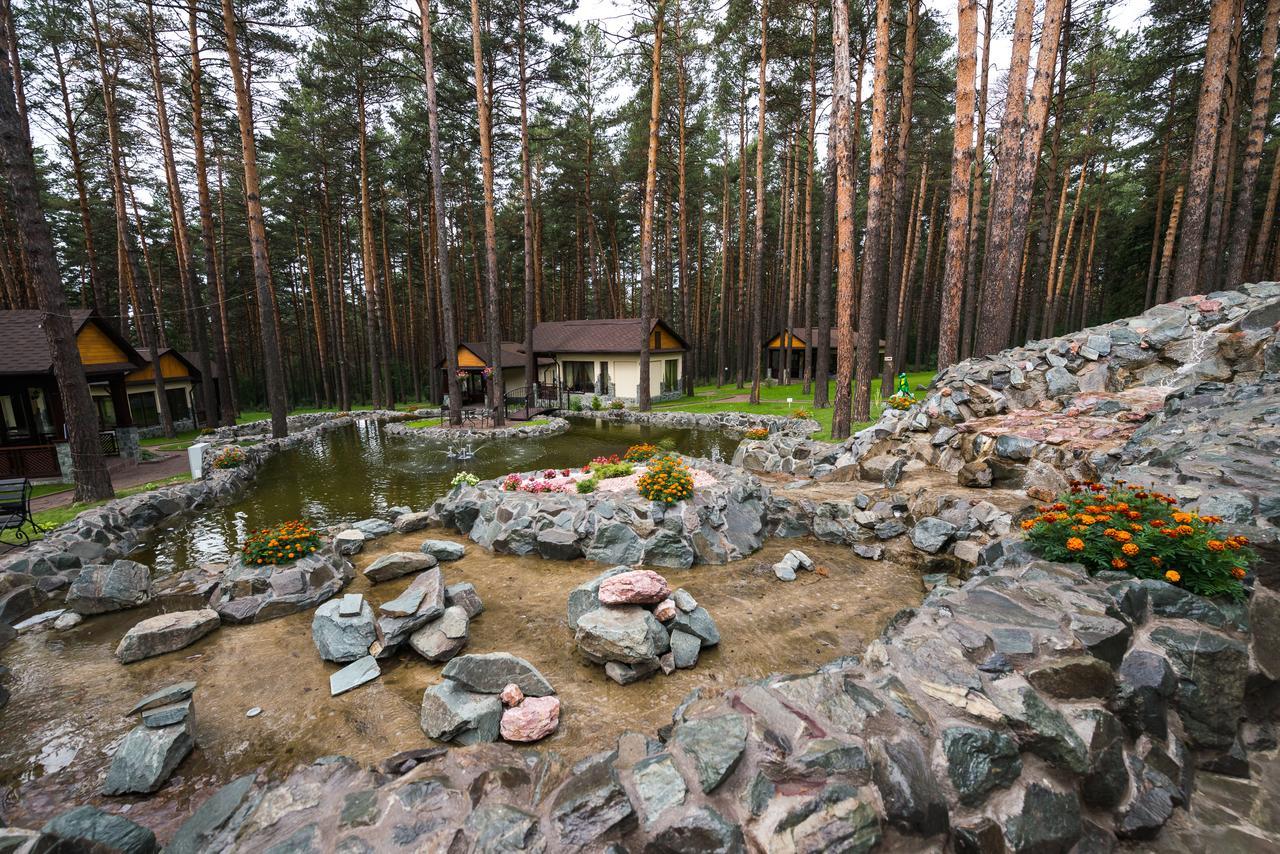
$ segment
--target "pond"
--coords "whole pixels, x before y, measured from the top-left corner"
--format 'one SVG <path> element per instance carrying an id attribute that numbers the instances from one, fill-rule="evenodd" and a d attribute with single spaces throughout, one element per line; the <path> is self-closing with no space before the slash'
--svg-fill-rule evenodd
<path id="1" fill-rule="evenodd" d="M 737 440 L 716 432 L 652 427 L 603 421 L 573 420 L 570 431 L 555 436 L 473 444 L 475 458 L 460 462 L 447 457 L 447 443 L 387 434 L 379 424 L 366 420 L 349 427 L 321 433 L 310 444 L 275 455 L 265 464 L 248 490 L 233 502 L 177 518 L 129 557 L 154 567 L 158 575 L 184 571 L 205 562 L 225 562 L 251 530 L 293 519 L 304 519 L 316 526 L 341 525 L 379 514 L 399 505 L 422 511 L 447 490 L 455 474 L 465 470 L 487 480 L 514 471 L 582 466 L 594 457 L 622 453 L 632 444 L 670 439 L 678 451 L 693 456 L 732 458 Z"/>

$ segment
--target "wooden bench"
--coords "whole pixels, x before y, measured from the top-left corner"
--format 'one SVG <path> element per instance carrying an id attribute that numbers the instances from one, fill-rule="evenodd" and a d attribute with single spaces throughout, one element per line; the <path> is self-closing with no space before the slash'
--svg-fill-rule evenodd
<path id="1" fill-rule="evenodd" d="M 32 541 L 23 527 L 29 525 L 34 533 L 45 530 L 34 521 L 30 505 L 32 486 L 31 480 L 24 478 L 13 479 L 0 479 L 0 535 L 8 531 L 13 531 L 16 540 L 24 546 Z"/>

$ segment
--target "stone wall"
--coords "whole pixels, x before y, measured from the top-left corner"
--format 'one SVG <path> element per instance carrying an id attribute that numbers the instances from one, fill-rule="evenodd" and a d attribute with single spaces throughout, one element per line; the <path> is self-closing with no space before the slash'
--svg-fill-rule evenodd
<path id="1" fill-rule="evenodd" d="M 163 430 L 161 426 L 157 425 L 152 427 L 137 428 L 137 433 L 140 439 L 155 438 L 163 435 Z M 194 430 L 196 426 L 192 418 L 186 418 L 173 421 L 173 427 L 176 432 L 182 432 Z"/>
<path id="2" fill-rule="evenodd" d="M 716 484 L 696 490 L 693 499 L 667 507 L 632 493 L 599 492 L 586 494 L 508 492 L 501 489 L 501 479 L 482 481 L 474 486 L 458 485 L 434 503 L 430 511 L 432 522 L 458 530 L 485 548 L 497 552 L 566 560 L 584 558 L 610 564 L 643 564 L 684 569 L 696 563 L 723 564 L 747 556 L 762 546 L 767 492 L 757 480 L 736 468 L 700 459 L 684 458 L 691 467 L 702 469 L 718 479 Z"/>
<path id="3" fill-rule="evenodd" d="M 252 482 L 264 462 L 278 452 L 310 442 L 319 433 L 354 424 L 353 416 L 303 415 L 290 420 L 297 431 L 282 439 L 267 439 L 245 447 L 246 463 L 234 469 L 214 470 L 206 466 L 206 476 L 201 480 L 176 483 L 123 498 L 117 498 L 83 512 L 22 551 L 12 552 L 0 559 L 0 624 L 13 624 L 29 614 L 61 598 L 83 565 L 110 561 L 126 555 L 138 547 L 156 529 L 179 514 L 235 498 Z M 362 412 L 359 417 L 380 420 L 403 417 L 401 412 Z M 229 430 L 211 435 L 223 445 L 231 441 Z"/>
<path id="4" fill-rule="evenodd" d="M 392 423 L 387 426 L 386 433 L 393 435 L 447 441 L 500 441 L 532 438 L 559 434 L 567 431 L 571 425 L 564 418 L 550 417 L 545 424 L 523 424 L 519 422 L 511 422 L 509 426 L 498 428 L 477 429 L 444 427 L 413 427 L 403 423 Z"/>
<path id="5" fill-rule="evenodd" d="M 718 431 L 739 435 L 749 430 L 763 427 L 778 435 L 807 436 L 821 429 L 821 425 L 813 419 L 797 419 L 780 416 L 739 412 L 698 413 L 678 411 L 641 412 L 632 410 L 609 410 L 576 412 L 563 410 L 557 413 L 562 417 L 580 419 L 596 419 L 661 427 Z"/>

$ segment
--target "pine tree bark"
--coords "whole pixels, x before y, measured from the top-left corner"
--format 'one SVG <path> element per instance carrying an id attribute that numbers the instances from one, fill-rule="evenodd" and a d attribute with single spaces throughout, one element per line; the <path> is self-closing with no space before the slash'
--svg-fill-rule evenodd
<path id="1" fill-rule="evenodd" d="M 51 233 L 40 203 L 40 191 L 35 164 L 28 141 L 29 133 L 15 100 L 14 81 L 6 64 L 0 62 L 0 154 L 11 199 L 17 234 L 23 251 L 49 349 L 70 445 L 76 502 L 103 501 L 115 495 L 101 449 L 96 411 L 80 356 L 63 289 Z M 10 19 L 3 22 L 6 41 L 17 44 Z"/>
<path id="2" fill-rule="evenodd" d="M 682 329 L 689 348 L 682 361 L 682 390 L 684 395 L 694 395 L 694 374 L 701 346 L 698 336 L 694 333 L 692 297 L 689 279 L 687 217 L 687 157 L 686 132 L 687 86 L 680 0 L 677 0 L 675 15 L 678 145 L 678 256 L 682 313 Z"/>
<path id="3" fill-rule="evenodd" d="M 902 64 L 898 135 L 892 182 L 891 220 L 885 319 L 884 323 L 886 346 L 881 378 L 882 397 L 887 397 L 886 389 L 892 389 L 895 371 L 903 370 L 895 360 L 899 351 L 899 313 L 902 297 L 902 283 L 905 276 L 907 231 L 914 224 L 908 201 L 907 171 L 915 85 L 919 0 L 911 0 L 908 4 Z"/>
<path id="4" fill-rule="evenodd" d="M 853 326 L 855 274 L 854 243 L 854 189 L 850 123 L 850 60 L 848 42 L 848 0 L 832 0 L 833 53 L 834 57 L 832 119 L 834 142 L 835 185 L 834 189 L 837 268 L 837 365 L 834 410 L 832 414 L 832 437 L 840 441 L 850 435 L 850 397 L 853 369 L 853 350 L 855 343 Z M 823 326 L 829 328 L 829 319 L 825 324 L 820 301 L 818 348 L 817 357 L 819 361 L 818 382 L 825 387 L 826 360 L 829 356 L 829 340 L 824 341 Z M 829 240 L 830 229 L 824 231 L 824 242 Z"/>
<path id="5" fill-rule="evenodd" d="M 490 106 L 485 86 L 479 7 L 479 0 L 471 0 L 472 48 L 483 179 L 484 208 L 487 339 L 491 371 L 489 379 L 490 399 L 493 410 L 493 423 L 495 427 L 505 425 L 504 382 L 501 366 L 501 296 L 499 288 L 494 193 L 494 174 Z"/>
<path id="6" fill-rule="evenodd" d="M 218 258 L 215 238 L 204 137 L 202 76 L 196 0 L 188 0 L 188 34 L 191 63 L 190 82 L 194 160 L 206 286 L 211 290 L 215 304 L 211 313 L 211 346 L 214 376 L 207 379 L 211 386 L 216 383 L 219 408 L 219 423 L 228 426 L 235 423 L 235 412 L 231 388 L 230 365 L 225 328 L 226 305 L 217 265 Z M 215 417 L 212 411 L 207 415 L 211 419 Z"/>
<path id="7" fill-rule="evenodd" d="M 117 239 L 118 272 L 122 281 L 126 280 L 131 284 L 138 311 L 139 329 L 144 345 L 152 350 L 156 403 L 162 432 L 167 438 L 175 435 L 165 387 L 165 380 L 160 365 L 160 350 L 164 344 L 158 319 L 159 305 L 153 300 L 149 282 L 142 277 L 138 260 L 138 251 L 129 222 L 126 185 L 115 98 L 115 83 L 108 71 L 104 45 L 95 3 L 89 0 L 88 5 L 100 77 L 107 131 Z"/>
<path id="8" fill-rule="evenodd" d="M 654 39 L 651 56 L 651 90 L 648 133 L 645 188 L 640 231 L 640 314 L 642 331 L 637 402 L 640 411 L 649 411 L 651 407 L 650 392 L 650 351 L 651 305 L 653 281 L 653 225 L 656 189 L 658 144 L 661 100 L 661 54 L 665 6 L 665 0 L 657 0 L 654 17 Z"/>
<path id="9" fill-rule="evenodd" d="M 960 348 L 960 312 L 965 288 L 966 252 L 969 242 L 972 165 L 974 144 L 973 127 L 975 89 L 977 0 L 959 0 L 955 129 L 952 156 L 946 246 L 938 345 L 938 371 L 944 370 L 957 360 Z"/>
<path id="10" fill-rule="evenodd" d="M 51 44 L 60 91 L 64 123 L 67 134 L 67 146 L 77 193 L 77 199 L 90 282 L 90 290 L 93 300 L 92 307 L 102 314 L 109 314 L 110 307 L 106 289 L 98 264 L 88 201 L 88 197 L 83 164 L 79 146 L 78 134 L 71 107 L 66 70 L 57 39 Z"/>
<path id="11" fill-rule="evenodd" d="M 206 420 L 216 421 L 217 401 L 215 383 L 210 366 L 208 332 L 208 317 L 205 308 L 205 300 L 194 273 L 190 238 L 186 218 L 186 210 L 175 159 L 159 57 L 159 48 L 152 0 L 146 0 L 148 30 L 147 34 L 157 122 L 173 224 L 180 283 L 187 298 L 188 318 L 192 342 L 195 346 L 196 366 L 201 375 L 201 389 Z"/>
<path id="12" fill-rule="evenodd" d="M 1175 242 L 1182 210 L 1185 189 L 1185 185 L 1179 185 L 1175 191 L 1165 238 L 1160 271 L 1158 277 L 1155 304 L 1163 304 L 1169 300 Z"/>
<path id="13" fill-rule="evenodd" d="M 761 0 L 760 25 L 761 44 L 758 83 L 758 114 L 755 187 L 755 231 L 753 244 L 754 288 L 752 303 L 752 326 L 750 334 L 749 345 L 752 356 L 752 385 L 749 399 L 751 404 L 759 404 L 760 396 L 763 344 L 763 322 L 764 280 L 763 271 L 765 203 L 764 191 L 765 179 L 764 171 L 768 47 L 768 0 Z"/>
<path id="14" fill-rule="evenodd" d="M 1259 281 L 1262 277 L 1271 240 L 1271 235 L 1278 199 L 1280 199 L 1280 152 L 1273 159 L 1271 175 L 1267 196 L 1264 204 L 1262 220 L 1259 227 L 1249 265 L 1249 280 Z"/>
<path id="15" fill-rule="evenodd" d="M 1237 122 L 1236 118 L 1240 87 L 1241 39 L 1243 27 L 1243 0 L 1236 0 L 1236 8 L 1233 14 L 1233 26 L 1228 53 L 1227 71 L 1224 79 L 1222 115 L 1220 119 L 1209 211 L 1206 221 L 1204 247 L 1201 254 L 1197 288 L 1203 293 L 1218 290 L 1221 259 L 1226 250 L 1225 229 L 1230 199 L 1236 151 Z"/>
<path id="16" fill-rule="evenodd" d="M 1233 22 L 1235 0 L 1212 0 L 1198 107 L 1176 254 L 1176 265 L 1172 279 L 1172 297 L 1189 296 L 1197 290 L 1209 202 L 1209 190 L 1217 144 L 1219 118 L 1223 104 L 1223 93 Z"/>
<path id="17" fill-rule="evenodd" d="M 1232 289 L 1243 282 L 1253 221 L 1254 196 L 1262 157 L 1264 138 L 1269 111 L 1278 32 L 1280 28 L 1280 0 L 1268 0 L 1264 20 L 1260 54 L 1256 69 L 1250 121 L 1241 171 L 1240 186 L 1232 222 L 1225 286 Z M 1259 243 L 1265 240 L 1265 235 L 1259 235 Z"/>
<path id="18" fill-rule="evenodd" d="M 274 293 L 268 256 L 257 163 L 257 154 L 251 101 L 242 67 L 238 39 L 238 26 L 231 0 L 220 0 L 228 59 L 236 97 L 237 113 L 241 142 L 248 231 L 254 275 L 255 293 L 258 307 L 263 363 L 273 437 L 282 438 L 288 434 L 286 389 L 281 349 L 274 308 Z"/>
<path id="19" fill-rule="evenodd" d="M 802 321 L 805 332 L 803 363 L 803 394 L 807 396 L 812 393 L 814 341 L 810 340 L 814 323 L 814 294 L 816 266 L 813 262 L 813 193 L 815 136 L 817 113 L 817 86 L 818 1 L 812 0 L 812 13 L 810 63 L 810 103 L 806 151 L 807 157 L 805 193 L 804 236 L 803 248 L 805 269 L 804 276 L 803 317 Z"/>
<path id="20" fill-rule="evenodd" d="M 518 39 L 518 82 L 521 122 L 521 174 L 523 215 L 522 220 L 524 295 L 523 335 L 525 354 L 524 364 L 526 399 L 532 401 L 534 394 L 534 385 L 537 378 L 536 357 L 533 348 L 534 306 L 534 268 L 532 182 L 529 143 L 527 93 L 528 83 L 526 61 L 526 0 L 519 0 Z"/>

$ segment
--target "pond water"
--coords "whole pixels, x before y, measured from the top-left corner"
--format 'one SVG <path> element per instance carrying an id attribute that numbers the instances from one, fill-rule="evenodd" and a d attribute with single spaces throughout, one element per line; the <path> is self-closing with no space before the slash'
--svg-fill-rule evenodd
<path id="1" fill-rule="evenodd" d="M 177 518 L 130 557 L 153 567 L 160 574 L 186 570 L 205 562 L 225 562 L 251 530 L 293 519 L 304 519 L 317 526 L 351 523 L 402 505 L 422 511 L 447 490 L 456 473 L 466 470 L 486 480 L 512 471 L 583 466 L 594 457 L 622 453 L 632 444 L 670 439 L 678 451 L 692 456 L 732 458 L 737 441 L 717 432 L 653 428 L 646 426 L 574 419 L 568 433 L 524 440 L 473 443 L 475 458 L 458 462 L 447 457 L 447 443 L 387 434 L 378 423 L 359 420 L 354 426 L 320 433 L 310 444 L 275 455 L 266 463 L 251 486 L 233 502 Z"/>

